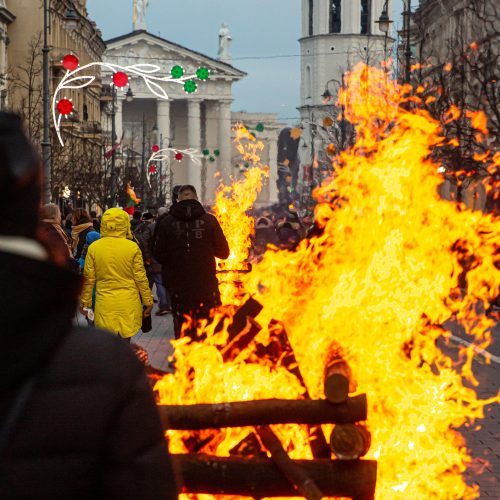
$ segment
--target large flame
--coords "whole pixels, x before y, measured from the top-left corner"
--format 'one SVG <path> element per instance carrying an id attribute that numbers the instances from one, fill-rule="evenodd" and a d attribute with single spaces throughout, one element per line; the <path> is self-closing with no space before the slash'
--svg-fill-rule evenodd
<path id="1" fill-rule="evenodd" d="M 246 278 L 246 287 L 265 307 L 257 319 L 264 326 L 274 317 L 284 322 L 310 395 L 321 398 L 323 367 L 332 341 L 342 344 L 360 391 L 369 395 L 368 426 L 372 433 L 372 448 L 367 457 L 378 459 L 377 499 L 469 499 L 479 497 L 478 487 L 466 485 L 462 473 L 473 464 L 464 440 L 457 429 L 483 417 L 484 406 L 500 399 L 480 400 L 471 385 L 477 384 L 472 372 L 473 346 L 488 347 L 492 322 L 482 313 L 499 292 L 500 274 L 497 255 L 500 224 L 491 217 L 440 199 L 437 191 L 442 179 L 430 156 L 431 151 L 443 144 L 438 123 L 422 110 L 415 108 L 408 87 L 399 88 L 383 71 L 360 65 L 346 78 L 347 85 L 340 97 L 346 118 L 356 126 L 356 145 L 337 156 L 335 178 L 314 193 L 320 201 L 316 214 L 325 234 L 312 240 L 302 242 L 296 252 L 269 251 Z M 251 346 L 232 362 L 224 363 L 217 347 L 225 343 L 227 332 L 213 333 L 215 323 L 206 327 L 208 338 L 201 344 L 182 339 L 175 344 L 177 371 L 157 384 L 162 403 L 218 402 L 273 397 L 298 398 L 304 392 L 298 381 L 282 367 L 271 367 L 255 358 Z M 474 344 L 461 350 L 458 364 L 440 350 L 449 335 L 439 326 L 453 316 L 464 325 Z M 305 434 L 300 426 L 274 426 L 292 457 L 311 458 Z M 226 456 L 230 448 L 249 432 L 247 428 L 222 431 L 204 450 Z M 169 432 L 173 452 L 186 452 L 186 433 Z"/>
<path id="2" fill-rule="evenodd" d="M 247 270 L 247 264 L 251 243 L 251 236 L 254 231 L 254 219 L 246 213 L 252 208 L 263 185 L 264 178 L 269 175 L 269 167 L 262 164 L 260 154 L 264 149 L 264 143 L 258 140 L 241 124 L 236 124 L 233 130 L 235 147 L 240 154 L 243 161 L 249 165 L 248 169 L 244 171 L 242 179 L 233 182 L 227 186 L 222 184 L 217 192 L 214 212 L 228 241 L 231 252 L 229 258 L 223 261 L 218 261 L 218 267 L 221 297 L 224 304 L 236 304 L 240 302 L 240 293 L 237 286 L 240 281 L 241 273 Z"/>

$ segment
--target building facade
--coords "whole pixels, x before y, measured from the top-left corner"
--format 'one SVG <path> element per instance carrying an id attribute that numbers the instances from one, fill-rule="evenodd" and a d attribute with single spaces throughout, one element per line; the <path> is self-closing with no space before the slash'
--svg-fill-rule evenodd
<path id="1" fill-rule="evenodd" d="M 500 85 L 498 76 L 500 64 L 500 20 L 497 0 L 422 0 L 415 13 L 412 33 L 416 54 L 416 61 L 420 63 L 419 70 L 411 74 L 415 84 L 422 84 L 432 93 L 432 99 L 426 99 L 427 110 L 441 125 L 443 134 L 447 139 L 456 143 L 455 147 L 441 149 L 439 158 L 444 170 L 453 175 L 446 175 L 444 196 L 464 202 L 470 209 L 493 210 L 497 202 L 494 198 L 495 186 L 494 173 L 485 168 L 481 158 L 490 151 L 497 151 L 500 147 Z M 470 113 L 484 112 L 488 134 L 478 134 L 472 123 Z M 462 111 L 455 120 L 447 120 L 445 115 L 452 106 Z M 453 172 L 466 171 L 467 175 L 463 177 L 457 187 L 457 179 Z"/>
<path id="2" fill-rule="evenodd" d="M 123 151 L 128 151 L 140 157 L 135 168 L 140 168 L 139 186 L 135 186 L 138 193 L 146 195 L 147 187 L 144 182 L 147 160 L 150 156 L 152 144 L 184 150 L 192 148 L 200 152 L 204 150 L 217 151 L 215 162 L 203 157 L 200 164 L 186 155 L 180 162 L 172 158 L 162 168 L 168 178 L 165 185 L 190 184 L 195 185 L 201 201 L 208 203 L 213 202 L 219 174 L 227 180 L 231 172 L 231 119 L 232 85 L 246 75 L 228 63 L 212 58 L 150 33 L 142 29 L 107 41 L 107 49 L 104 56 L 104 61 L 125 67 L 143 63 L 153 64 L 161 68 L 163 74 L 169 75 L 173 66 L 182 66 L 186 75 L 194 74 L 199 67 L 209 69 L 210 75 L 208 81 L 199 81 L 197 93 L 187 94 L 181 84 L 165 83 L 164 88 L 168 95 L 168 100 L 156 97 L 141 76 L 131 75 L 129 88 L 117 92 L 115 122 L 116 138 L 122 149 L 117 153 L 120 182 L 127 182 L 127 158 Z M 111 81 L 111 70 L 104 70 L 103 82 Z M 105 120 L 105 127 L 110 134 L 112 115 Z"/>
<path id="3" fill-rule="evenodd" d="M 265 207 L 278 203 L 278 139 L 280 131 L 284 128 L 284 124 L 278 121 L 278 114 L 268 113 L 253 113 L 240 111 L 231 113 L 232 131 L 232 160 L 231 164 L 233 168 L 232 174 L 234 178 L 239 179 L 245 170 L 245 162 L 235 145 L 235 131 L 239 125 L 243 125 L 255 134 L 256 140 L 263 143 L 263 149 L 257 153 L 260 158 L 260 164 L 269 168 L 268 172 L 269 174 L 264 181 L 262 190 L 259 194 L 255 204 L 258 207 Z"/>
<path id="4" fill-rule="evenodd" d="M 0 0 L 0 110 L 5 110 L 8 104 L 7 99 L 8 95 L 7 88 L 7 83 L 9 63 L 7 47 L 9 39 L 8 36 L 8 26 L 15 20 L 15 16 L 9 8 L 6 0 Z"/>
<path id="5" fill-rule="evenodd" d="M 82 204 L 85 199 L 91 202 L 94 194 L 90 188 L 102 169 L 101 94 L 100 70 L 94 69 L 93 74 L 96 78 L 93 84 L 80 89 L 67 89 L 65 96 L 73 100 L 74 110 L 72 116 L 61 121 L 62 132 L 66 140 L 66 147 L 62 148 L 58 142 L 51 122 L 52 194 L 55 200 L 63 193 L 71 192 L 71 199 L 79 193 L 79 200 L 73 199 L 73 204 Z M 43 65 L 42 55 L 44 20 L 43 2 L 35 0 L 10 0 L 9 5 L 12 20 L 7 28 L 9 43 L 7 48 L 8 68 L 7 72 L 8 92 L 8 108 L 21 115 L 24 120 L 27 132 L 35 143 L 40 142 L 43 130 L 42 87 Z M 48 16 L 50 27 L 48 40 L 49 52 L 49 88 L 51 97 L 57 85 L 66 71 L 62 64 L 62 58 L 67 54 L 75 54 L 82 65 L 101 60 L 105 49 L 101 34 L 94 23 L 88 19 L 86 0 L 51 0 L 48 4 Z M 6 12 L 0 7 L 0 17 Z"/>

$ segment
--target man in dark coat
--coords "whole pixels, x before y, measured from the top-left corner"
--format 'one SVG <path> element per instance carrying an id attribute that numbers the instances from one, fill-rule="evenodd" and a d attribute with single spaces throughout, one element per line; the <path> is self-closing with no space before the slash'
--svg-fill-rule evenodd
<path id="1" fill-rule="evenodd" d="M 198 200 L 195 188 L 189 184 L 180 188 L 178 202 L 171 207 L 169 214 L 158 223 L 158 230 L 155 248 L 155 257 L 162 266 L 163 279 L 171 297 L 176 339 L 181 335 L 183 321 L 186 315 L 196 320 L 208 317 L 210 309 L 220 305 L 220 296 L 216 274 L 216 265 L 215 258 L 226 259 L 229 255 L 229 246 L 217 219 L 206 211 Z M 191 330 L 188 335 L 194 335 Z"/>
<path id="2" fill-rule="evenodd" d="M 156 499 L 174 500 L 178 496 L 157 409 L 142 367 L 129 345 L 109 333 L 92 329 L 77 329 L 72 326 L 80 289 L 80 277 L 64 267 L 65 256 L 37 241 L 38 206 L 40 199 L 40 162 L 21 129 L 21 121 L 15 116 L 0 112 L 0 194 L 7 210 L 7 220 L 16 219 L 16 223 L 0 225 L 0 283 L 4 292 L 0 304 L 0 340 L 2 347 L 2 361 L 0 365 L 0 499 L 49 499 L 54 500 L 104 498 Z"/>

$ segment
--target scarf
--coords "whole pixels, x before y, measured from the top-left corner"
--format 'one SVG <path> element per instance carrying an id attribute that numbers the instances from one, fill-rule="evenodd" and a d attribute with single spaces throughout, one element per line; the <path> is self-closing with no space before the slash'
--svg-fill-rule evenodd
<path id="1" fill-rule="evenodd" d="M 93 228 L 93 223 L 91 222 L 86 222 L 88 223 L 83 223 L 72 227 L 72 249 L 73 253 L 77 250 L 79 239 L 79 235 L 84 231 L 89 228 Z"/>
<path id="2" fill-rule="evenodd" d="M 54 219 L 43 219 L 42 222 L 48 223 L 52 225 L 56 230 L 66 245 L 68 252 L 68 254 L 71 258 L 72 254 L 72 250 L 68 240 L 68 236 L 67 235 L 64 231 L 59 223 Z"/>

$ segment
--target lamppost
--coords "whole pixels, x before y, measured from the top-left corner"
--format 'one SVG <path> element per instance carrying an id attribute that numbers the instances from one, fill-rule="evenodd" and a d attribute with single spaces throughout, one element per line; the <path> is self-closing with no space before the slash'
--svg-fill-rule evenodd
<path id="1" fill-rule="evenodd" d="M 116 132 L 116 109 L 117 91 L 114 85 L 112 87 L 112 91 L 111 120 L 111 165 L 110 188 L 110 192 L 111 206 L 113 207 L 116 202 L 116 186 L 117 182 L 116 167 L 116 158 L 117 140 L 118 140 Z M 134 96 L 131 87 L 129 86 L 125 95 L 125 100 L 128 102 L 132 102 Z"/>
<path id="2" fill-rule="evenodd" d="M 44 0 L 43 7 L 43 46 L 42 50 L 43 58 L 43 80 L 42 84 L 43 88 L 42 95 L 43 119 L 43 138 L 41 143 L 42 149 L 42 154 L 44 166 L 44 201 L 46 204 L 50 203 L 52 198 L 51 187 L 51 169 L 50 146 L 49 130 L 50 110 L 49 68 L 49 53 L 50 49 L 48 44 L 49 24 L 50 18 L 48 0 Z"/>
<path id="3" fill-rule="evenodd" d="M 411 57 L 410 38 L 411 16 L 411 0 L 406 0 L 405 22 L 406 26 L 405 30 L 406 38 L 406 44 L 404 56 L 405 56 L 405 70 L 404 83 L 410 83 L 411 63 Z"/>
<path id="4" fill-rule="evenodd" d="M 142 142 L 141 165 L 141 191 L 143 204 L 145 209 L 147 209 L 146 194 L 146 180 L 145 161 L 146 139 L 146 126 L 145 113 L 143 113 L 142 124 Z"/>
<path id="5" fill-rule="evenodd" d="M 325 83 L 325 91 L 321 96 L 323 99 L 324 104 L 326 104 L 332 99 L 333 95 L 330 91 L 328 86 L 331 82 L 336 83 L 339 89 L 344 87 L 344 72 L 341 77 L 343 82 L 340 82 L 336 79 L 331 79 Z M 345 145 L 346 136 L 344 110 L 343 104 L 340 108 L 340 114 L 341 118 L 339 122 L 340 136 L 340 149 L 344 149 Z"/>
<path id="6" fill-rule="evenodd" d="M 387 60 L 387 43 L 388 33 L 390 29 L 390 26 L 393 21 L 389 19 L 388 12 L 388 0 L 386 0 L 383 7 L 381 14 L 378 20 L 379 21 L 375 21 L 378 25 L 380 31 L 384 33 L 384 60 Z"/>
<path id="7" fill-rule="evenodd" d="M 44 165 L 44 189 L 43 198 L 45 203 L 50 203 L 52 198 L 51 144 L 50 141 L 50 92 L 49 69 L 50 71 L 49 58 L 50 46 L 49 46 L 50 20 L 50 0 L 43 0 L 43 36 L 42 59 L 42 112 L 43 132 L 41 144 L 42 150 L 42 157 Z M 71 30 L 75 30 L 78 25 L 80 18 L 78 14 L 72 7 L 68 7 L 64 19 L 66 27 Z"/>

